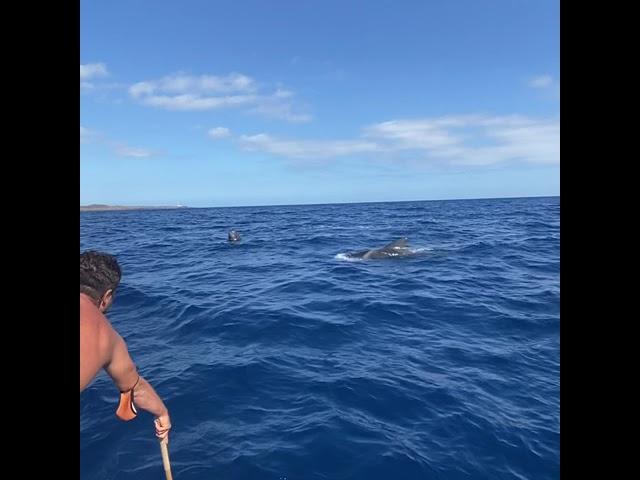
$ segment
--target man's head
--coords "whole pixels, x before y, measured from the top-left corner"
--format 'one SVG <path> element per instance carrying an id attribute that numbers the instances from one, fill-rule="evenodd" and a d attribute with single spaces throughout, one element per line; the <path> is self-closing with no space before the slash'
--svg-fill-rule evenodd
<path id="1" fill-rule="evenodd" d="M 119 284 L 121 277 L 121 270 L 115 257 L 109 254 L 95 251 L 87 251 L 80 254 L 80 292 L 86 294 L 96 303 L 101 312 L 106 312 L 111 305 L 113 301 L 115 291 Z"/>

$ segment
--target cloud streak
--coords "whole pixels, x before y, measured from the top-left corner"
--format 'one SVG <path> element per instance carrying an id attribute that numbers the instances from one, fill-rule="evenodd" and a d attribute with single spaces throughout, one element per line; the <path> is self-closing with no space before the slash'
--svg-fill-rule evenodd
<path id="1" fill-rule="evenodd" d="M 279 88 L 271 92 L 262 89 L 253 78 L 235 72 L 225 76 L 204 75 L 196 76 L 180 73 L 176 73 L 160 79 L 135 83 L 129 89 L 130 97 L 143 105 L 173 111 L 204 111 L 228 108 L 236 108 L 268 117 L 281 119 L 293 122 L 306 122 L 311 120 L 311 116 L 297 111 L 292 102 L 294 96 L 293 92 Z"/>
<path id="2" fill-rule="evenodd" d="M 527 82 L 527 84 L 530 88 L 545 92 L 549 92 L 559 97 L 560 93 L 560 82 L 558 81 L 556 82 L 552 76 L 548 74 L 544 74 L 530 78 Z"/>
<path id="3" fill-rule="evenodd" d="M 87 144 L 92 143 L 106 145 L 112 152 L 121 157 L 134 158 L 147 158 L 154 155 L 154 151 L 146 148 L 134 147 L 130 146 L 125 143 L 110 140 L 103 135 L 80 125 L 80 144 Z"/>
<path id="4" fill-rule="evenodd" d="M 531 78 L 528 82 L 528 85 L 532 88 L 547 88 L 553 86 L 554 82 L 551 75 L 542 75 Z"/>
<path id="5" fill-rule="evenodd" d="M 229 129 L 224 127 L 216 127 L 209 130 L 208 135 L 212 138 L 217 139 L 226 138 L 232 135 Z"/>
<path id="6" fill-rule="evenodd" d="M 266 134 L 259 134 L 255 135 L 241 135 L 239 138 L 240 143 L 244 149 L 251 151 L 260 151 L 285 157 L 296 159 L 325 159 L 348 155 L 364 153 L 369 153 L 377 151 L 379 147 L 375 143 L 362 140 L 342 140 L 325 141 L 291 140 L 276 139 Z"/>
<path id="7" fill-rule="evenodd" d="M 545 164 L 549 165 L 558 164 L 560 160 L 560 132 L 559 119 L 538 119 L 517 115 L 507 116 L 459 115 L 419 119 L 400 119 L 378 123 L 365 127 L 358 138 L 337 140 L 302 140 L 277 138 L 264 133 L 253 135 L 240 135 L 233 138 L 243 150 L 266 153 L 290 159 L 303 160 L 322 160 L 342 157 L 367 156 L 384 154 L 387 159 L 404 158 L 408 155 L 416 161 L 427 164 L 472 165 L 478 166 L 511 163 Z"/>
<path id="8" fill-rule="evenodd" d="M 108 71 L 104 63 L 95 63 L 93 64 L 80 64 L 80 81 L 93 79 L 94 78 L 104 77 L 108 75 Z"/>
<path id="9" fill-rule="evenodd" d="M 118 144 L 113 147 L 116 154 L 123 157 L 134 158 L 147 158 L 153 155 L 152 151 L 148 149 L 129 146 L 125 144 Z"/>
<path id="10" fill-rule="evenodd" d="M 95 88 L 95 84 L 92 80 L 93 80 L 105 77 L 109 75 L 105 63 L 93 63 L 91 64 L 80 64 L 80 88 L 83 90 L 90 90 Z"/>

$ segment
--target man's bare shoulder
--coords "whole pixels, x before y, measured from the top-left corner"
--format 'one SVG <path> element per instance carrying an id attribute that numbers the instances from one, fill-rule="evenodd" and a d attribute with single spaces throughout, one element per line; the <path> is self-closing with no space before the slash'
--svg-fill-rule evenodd
<path id="1" fill-rule="evenodd" d="M 112 347 L 116 335 L 110 324 L 105 316 L 89 298 L 81 294 L 80 301 L 80 389 L 81 391 L 88 385 L 98 372 L 110 359 Z"/>
<path id="2" fill-rule="evenodd" d="M 91 300 L 86 295 L 82 294 L 80 296 L 80 325 L 81 331 L 90 332 L 103 341 L 105 340 L 105 337 L 110 337 L 112 332 L 111 324 L 105 316 Z"/>

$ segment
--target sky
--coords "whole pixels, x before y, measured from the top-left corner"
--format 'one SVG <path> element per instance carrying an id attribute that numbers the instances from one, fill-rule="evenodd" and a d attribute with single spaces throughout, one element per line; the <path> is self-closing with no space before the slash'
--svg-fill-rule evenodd
<path id="1" fill-rule="evenodd" d="M 560 131 L 559 0 L 285 0 L 273 1 L 253 0 L 80 0 L 80 204 L 223 206 L 327 203 L 544 196 L 559 195 Z"/>

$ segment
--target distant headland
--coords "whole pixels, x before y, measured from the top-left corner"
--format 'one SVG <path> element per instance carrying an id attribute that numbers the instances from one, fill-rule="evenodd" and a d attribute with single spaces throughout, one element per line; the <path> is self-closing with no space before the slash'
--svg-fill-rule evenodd
<path id="1" fill-rule="evenodd" d="M 182 205 L 170 206 L 122 206 L 99 204 L 90 204 L 92 205 L 80 206 L 80 212 L 93 211 L 120 211 L 143 210 L 153 210 L 176 209 L 180 209 L 189 208 Z"/>

